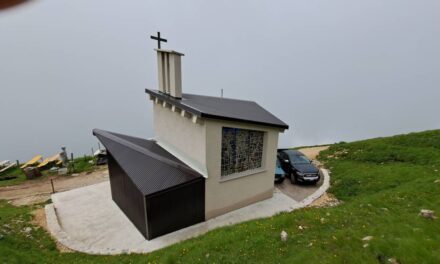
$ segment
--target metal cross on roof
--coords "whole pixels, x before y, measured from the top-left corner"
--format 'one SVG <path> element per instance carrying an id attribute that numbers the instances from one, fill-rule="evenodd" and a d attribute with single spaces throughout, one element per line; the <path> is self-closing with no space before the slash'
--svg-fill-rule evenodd
<path id="1" fill-rule="evenodd" d="M 158 49 L 161 49 L 161 42 L 167 42 L 167 40 L 160 37 L 160 32 L 157 32 L 157 37 L 155 36 L 150 36 L 150 38 L 158 41 Z"/>

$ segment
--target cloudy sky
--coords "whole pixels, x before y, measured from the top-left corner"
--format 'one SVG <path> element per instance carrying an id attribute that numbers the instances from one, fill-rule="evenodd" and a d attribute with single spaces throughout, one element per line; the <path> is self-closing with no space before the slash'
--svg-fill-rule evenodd
<path id="1" fill-rule="evenodd" d="M 290 125 L 290 129 L 280 137 L 280 146 L 297 146 L 346 141 L 440 128 L 440 1 L 373 0 L 238 1 L 191 1 L 35 0 L 16 8 L 0 11 L 0 159 L 27 159 L 38 153 L 46 156 L 55 153 L 64 145 L 78 156 L 97 148 L 97 140 L 90 134 L 94 127 L 147 138 L 154 136 L 152 126 L 152 106 L 144 92 L 145 88 L 157 88 L 157 74 L 154 48 L 156 44 L 148 36 L 159 30 L 169 41 L 163 47 L 185 53 L 183 60 L 183 92 L 218 96 L 222 88 L 226 97 L 254 100 Z"/>

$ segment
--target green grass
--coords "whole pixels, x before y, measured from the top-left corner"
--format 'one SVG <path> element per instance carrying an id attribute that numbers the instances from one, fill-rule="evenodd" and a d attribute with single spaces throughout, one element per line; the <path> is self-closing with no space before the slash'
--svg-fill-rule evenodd
<path id="1" fill-rule="evenodd" d="M 92 171 L 96 169 L 94 158 L 91 156 L 86 156 L 84 157 L 75 158 L 74 161 L 74 168 L 73 173 L 77 173 L 88 172 Z M 94 163 L 89 163 L 92 161 Z"/>
<path id="2" fill-rule="evenodd" d="M 21 170 L 21 169 L 16 167 L 14 168 L 8 169 L 8 170 L 0 174 L 0 178 L 6 176 L 17 176 L 17 178 L 6 180 L 1 180 L 0 183 L 0 187 L 4 186 L 20 184 L 26 180 L 26 178 L 24 174 Z"/>
<path id="3" fill-rule="evenodd" d="M 331 192 L 343 202 L 340 206 L 328 208 L 307 208 L 288 213 L 284 213 L 270 218 L 257 220 L 214 230 L 204 235 L 146 255 L 138 254 L 111 256 L 94 256 L 77 253 L 57 253 L 54 243 L 46 233 L 41 230 L 31 231 L 32 238 L 28 238 L 20 231 L 29 224 L 31 207 L 14 207 L 4 202 L 0 203 L 0 233 L 5 236 L 0 241 L 0 262 L 15 263 L 197 263 L 388 263 L 388 259 L 394 257 L 401 263 L 440 263 L 440 219 L 425 219 L 418 215 L 421 208 L 435 210 L 440 217 L 440 183 L 434 183 L 440 176 L 440 130 L 369 140 L 350 143 L 341 143 L 333 145 L 327 150 L 321 153 L 320 157 L 332 171 L 332 183 Z M 281 242 L 279 236 L 283 229 L 289 234 L 288 242 Z M 364 236 L 374 236 L 370 242 L 361 241 Z M 5 224 L 12 224 L 9 233 L 5 233 Z"/>

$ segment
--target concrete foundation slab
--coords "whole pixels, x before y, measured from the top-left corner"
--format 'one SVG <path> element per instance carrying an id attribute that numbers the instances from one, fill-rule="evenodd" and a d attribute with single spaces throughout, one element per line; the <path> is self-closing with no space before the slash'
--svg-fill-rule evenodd
<path id="1" fill-rule="evenodd" d="M 254 219 L 269 217 L 281 212 L 288 212 L 306 206 L 324 193 L 329 186 L 329 179 L 327 171 L 323 170 L 324 182 L 315 192 L 301 202 L 296 201 L 275 188 L 274 197 L 231 212 L 209 220 L 148 241 L 141 234 L 111 199 L 110 186 L 109 181 L 52 195 L 53 203 L 46 206 L 46 215 L 48 227 L 52 235 L 65 246 L 74 250 L 86 253 L 97 254 L 147 253 L 205 233 L 216 228 Z"/>

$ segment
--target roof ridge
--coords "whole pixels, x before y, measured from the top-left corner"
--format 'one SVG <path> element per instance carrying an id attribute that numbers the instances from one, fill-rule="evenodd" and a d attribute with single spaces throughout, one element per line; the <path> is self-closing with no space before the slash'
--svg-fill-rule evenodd
<path id="1" fill-rule="evenodd" d="M 225 97 L 221 97 L 209 95 L 193 94 L 187 93 L 183 93 L 183 95 L 190 95 L 206 97 L 219 99 L 235 101 L 246 102 L 256 103 L 255 104 L 259 105 L 258 103 L 252 100 L 248 100 L 240 99 Z"/>
<path id="2" fill-rule="evenodd" d="M 165 157 L 152 152 L 149 150 L 136 144 L 131 142 L 116 135 L 108 131 L 97 129 L 93 129 L 93 135 L 97 136 L 98 135 L 105 137 L 125 146 L 133 150 L 148 156 L 168 165 L 169 165 L 178 169 L 194 175 L 199 175 L 199 173 L 191 168 L 185 165 L 185 166 L 169 159 Z"/>

